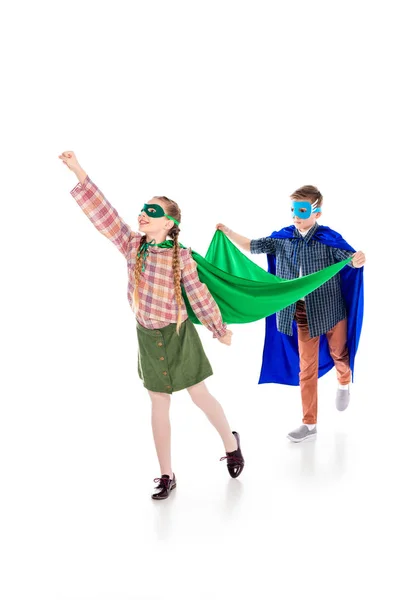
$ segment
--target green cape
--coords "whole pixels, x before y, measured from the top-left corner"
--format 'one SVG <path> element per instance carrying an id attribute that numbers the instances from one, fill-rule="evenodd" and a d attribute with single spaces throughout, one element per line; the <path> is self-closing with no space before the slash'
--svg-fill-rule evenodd
<path id="1" fill-rule="evenodd" d="M 205 258 L 192 250 L 192 257 L 196 262 L 200 281 L 206 285 L 218 305 L 222 315 L 223 322 L 230 324 L 254 322 L 271 315 L 296 302 L 323 284 L 336 274 L 351 261 L 352 257 L 307 276 L 292 280 L 282 279 L 267 272 L 244 255 L 221 231 L 217 229 L 207 251 Z M 200 323 L 193 311 L 183 288 L 183 295 L 190 320 L 196 324 Z"/>

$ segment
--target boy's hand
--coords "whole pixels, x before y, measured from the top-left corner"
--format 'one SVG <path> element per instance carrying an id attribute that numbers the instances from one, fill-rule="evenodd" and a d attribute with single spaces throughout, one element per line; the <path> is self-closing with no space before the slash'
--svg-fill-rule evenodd
<path id="1" fill-rule="evenodd" d="M 363 266 L 365 264 L 366 260 L 365 254 L 361 251 L 357 251 L 353 256 L 352 260 L 352 264 L 355 268 L 359 268 Z"/>
<path id="2" fill-rule="evenodd" d="M 216 229 L 221 230 L 225 235 L 229 235 L 232 231 L 232 230 L 223 224 L 222 223 L 218 223 L 216 226 Z"/>
<path id="3" fill-rule="evenodd" d="M 228 330 L 227 330 L 224 336 L 220 337 L 217 338 L 219 342 L 220 342 L 229 346 L 231 345 L 232 331 Z"/>

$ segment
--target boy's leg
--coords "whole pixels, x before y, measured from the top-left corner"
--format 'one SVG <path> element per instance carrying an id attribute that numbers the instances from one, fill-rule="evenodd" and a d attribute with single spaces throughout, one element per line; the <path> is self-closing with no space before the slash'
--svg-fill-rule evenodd
<path id="1" fill-rule="evenodd" d="M 351 382 L 351 372 L 349 360 L 349 355 L 347 345 L 347 319 L 345 319 L 336 324 L 326 335 L 329 346 L 330 353 L 335 365 L 339 384 L 346 385 Z"/>
<path id="2" fill-rule="evenodd" d="M 329 346 L 331 356 L 335 364 L 339 386 L 336 397 L 336 406 L 339 411 L 343 411 L 348 407 L 350 399 L 350 394 L 349 385 L 351 381 L 351 371 L 349 361 L 349 356 L 347 344 L 347 318 L 336 324 L 326 335 Z"/>
<path id="3" fill-rule="evenodd" d="M 300 362 L 300 387 L 303 410 L 303 423 L 309 425 L 313 425 L 317 423 L 318 396 L 317 390 L 318 386 L 318 379 L 319 337 L 310 338 L 305 306 L 305 302 L 298 302 L 296 309 L 296 318 L 298 330 L 298 339 Z"/>

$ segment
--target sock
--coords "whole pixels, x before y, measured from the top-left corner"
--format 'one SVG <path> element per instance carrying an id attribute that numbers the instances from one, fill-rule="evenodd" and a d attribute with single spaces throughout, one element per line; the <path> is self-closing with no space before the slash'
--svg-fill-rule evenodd
<path id="1" fill-rule="evenodd" d="M 307 428 L 308 426 L 309 431 L 313 430 L 316 426 L 316 424 L 306 424 Z"/>
<path id="2" fill-rule="evenodd" d="M 349 390 L 349 384 L 344 384 L 346 385 L 339 384 L 338 389 L 343 390 Z"/>

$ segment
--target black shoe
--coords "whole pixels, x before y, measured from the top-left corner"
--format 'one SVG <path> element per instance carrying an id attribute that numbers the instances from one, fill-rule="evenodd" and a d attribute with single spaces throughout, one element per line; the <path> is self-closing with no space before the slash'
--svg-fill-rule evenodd
<path id="1" fill-rule="evenodd" d="M 153 494 L 152 495 L 152 499 L 157 500 L 161 500 L 165 499 L 169 496 L 171 491 L 176 488 L 176 481 L 175 474 L 173 474 L 173 480 L 167 475 L 163 475 L 159 478 L 154 479 L 154 482 L 158 484 Z"/>
<path id="2" fill-rule="evenodd" d="M 238 449 L 231 452 L 227 452 L 227 455 L 221 458 L 221 461 L 227 458 L 227 468 L 232 478 L 236 478 L 240 475 L 244 468 L 245 462 L 241 451 L 240 444 L 240 435 L 236 432 L 232 432 L 235 437 L 237 441 Z"/>

